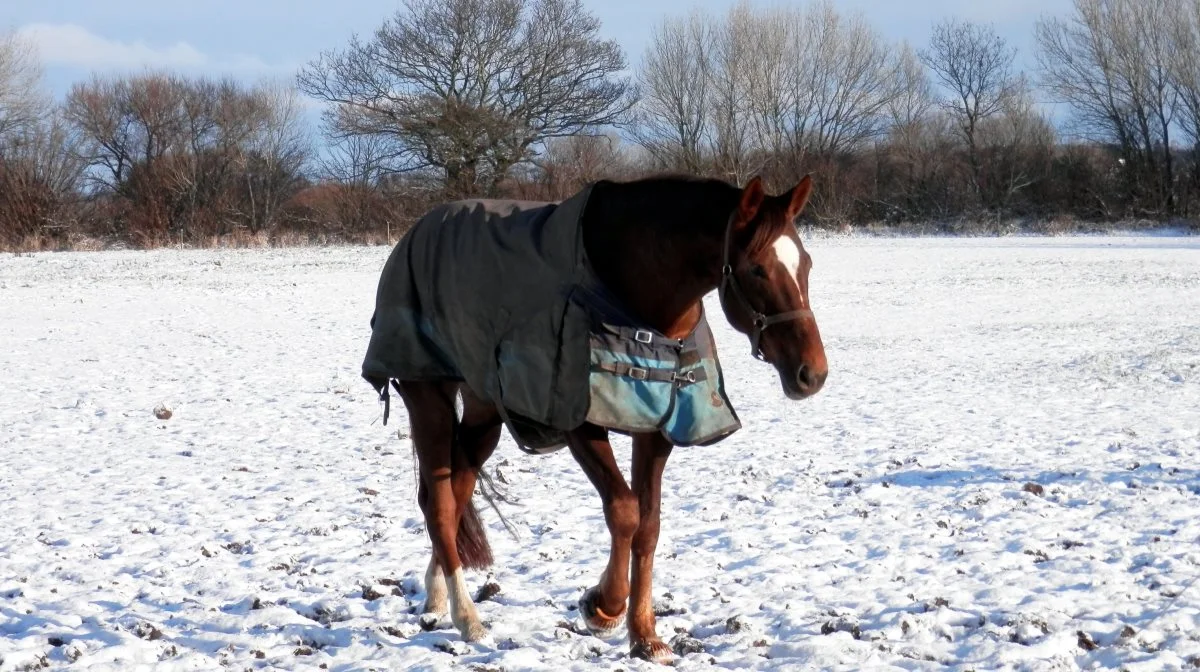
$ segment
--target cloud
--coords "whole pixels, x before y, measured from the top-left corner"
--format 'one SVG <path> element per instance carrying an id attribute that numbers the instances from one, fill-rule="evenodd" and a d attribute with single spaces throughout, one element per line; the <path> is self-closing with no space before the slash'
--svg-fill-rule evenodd
<path id="1" fill-rule="evenodd" d="M 75 24 L 34 23 L 23 26 L 18 32 L 38 48 L 45 65 L 73 67 L 89 70 L 133 69 L 146 67 L 212 71 L 221 70 L 244 73 L 256 72 L 263 73 L 278 70 L 254 56 L 238 55 L 227 58 L 214 58 L 186 42 L 180 41 L 170 45 L 154 46 L 140 40 L 127 42 L 105 38 Z"/>

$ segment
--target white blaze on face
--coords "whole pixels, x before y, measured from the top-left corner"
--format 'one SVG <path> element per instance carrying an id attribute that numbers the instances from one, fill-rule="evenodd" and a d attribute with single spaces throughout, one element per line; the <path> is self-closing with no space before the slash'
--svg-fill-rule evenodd
<path id="1" fill-rule="evenodd" d="M 784 234 L 777 239 L 773 244 L 773 248 L 778 261 L 783 264 L 796 286 L 798 293 L 800 288 L 798 275 L 800 268 L 802 258 L 800 249 L 796 242 L 791 236 Z"/>

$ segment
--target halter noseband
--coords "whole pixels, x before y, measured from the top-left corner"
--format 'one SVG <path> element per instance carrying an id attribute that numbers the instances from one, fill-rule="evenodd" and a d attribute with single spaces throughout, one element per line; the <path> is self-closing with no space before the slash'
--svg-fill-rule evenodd
<path id="1" fill-rule="evenodd" d="M 754 308 L 742 290 L 734 274 L 731 257 L 733 225 L 737 214 L 736 209 L 727 225 L 724 241 L 722 275 L 719 291 L 719 297 L 724 303 L 726 291 L 731 289 L 734 296 L 744 309 L 753 316 L 753 331 L 751 335 L 751 355 L 761 361 L 765 361 L 760 348 L 761 337 L 767 328 L 773 325 L 798 319 L 815 317 L 810 309 L 793 310 L 768 316 Z"/>

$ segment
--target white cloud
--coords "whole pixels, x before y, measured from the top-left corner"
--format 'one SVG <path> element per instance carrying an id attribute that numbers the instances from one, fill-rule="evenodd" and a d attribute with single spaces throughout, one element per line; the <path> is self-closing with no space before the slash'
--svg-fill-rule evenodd
<path id="1" fill-rule="evenodd" d="M 214 58 L 186 42 L 179 41 L 169 45 L 152 45 L 140 40 L 129 42 L 104 38 L 79 25 L 36 23 L 23 26 L 18 32 L 36 45 L 45 65 L 75 67 L 90 70 L 153 68 L 191 69 L 208 71 L 220 70 L 244 73 L 255 72 L 268 72 L 276 69 L 254 56 L 238 55 L 227 58 Z"/>
<path id="2" fill-rule="evenodd" d="M 203 67 L 209 64 L 209 58 L 187 42 L 178 42 L 173 45 L 164 47 L 154 47 L 140 41 L 128 43 L 108 39 L 94 34 L 81 26 L 70 24 L 48 24 L 40 23 L 23 26 L 18 32 L 38 46 L 43 61 L 48 65 L 62 65 L 86 68 L 124 68 L 145 66 L 166 67 Z"/>

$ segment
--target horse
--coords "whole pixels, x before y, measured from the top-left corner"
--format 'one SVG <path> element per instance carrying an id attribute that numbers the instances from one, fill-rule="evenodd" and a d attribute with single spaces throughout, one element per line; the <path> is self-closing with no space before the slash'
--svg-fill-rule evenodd
<path id="1" fill-rule="evenodd" d="M 592 183 L 579 207 L 583 254 L 591 271 L 614 300 L 647 331 L 657 338 L 682 342 L 704 318 L 702 299 L 715 290 L 728 324 L 750 339 L 751 355 L 773 367 L 784 395 L 791 400 L 807 399 L 822 389 L 829 371 L 825 352 L 808 294 L 812 261 L 793 223 L 809 199 L 813 180 L 807 175 L 782 195 L 768 195 L 758 175 L 741 188 L 721 180 L 669 175 L 622 182 L 603 180 Z M 447 360 L 445 370 L 404 376 L 380 368 L 363 374 L 386 397 L 389 378 L 404 403 L 419 473 L 417 497 L 431 542 L 431 555 L 425 574 L 424 614 L 447 614 L 465 641 L 476 641 L 487 636 L 465 582 L 463 570 L 491 566 L 493 559 L 486 532 L 471 498 L 482 469 L 498 445 L 502 428 L 514 429 L 501 394 L 455 373 L 456 362 Z M 631 656 L 660 663 L 672 662 L 673 650 L 658 636 L 652 601 L 652 576 L 660 523 L 660 500 L 664 470 L 675 444 L 663 431 L 628 432 L 585 421 L 563 428 L 566 446 L 599 495 L 611 542 L 607 564 L 596 583 L 579 598 L 580 613 L 588 630 L 599 638 L 615 637 L 624 621 Z M 421 279 L 430 262 L 408 248 L 388 260 L 403 277 Z M 609 438 L 614 432 L 632 435 L 631 475 L 628 483 L 617 464 Z M 532 285 L 505 285 L 497 279 L 497 301 L 515 303 Z M 385 296 L 389 280 L 380 277 L 379 297 Z M 459 331 L 474 333 L 478 324 L 464 323 Z M 493 202 L 478 201 L 475 209 L 493 207 Z M 372 325 L 378 337 L 383 329 L 372 316 Z M 544 226 L 545 216 L 538 214 L 534 225 Z M 380 297 L 375 316 L 384 308 Z"/>

